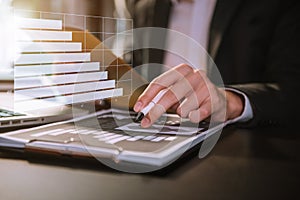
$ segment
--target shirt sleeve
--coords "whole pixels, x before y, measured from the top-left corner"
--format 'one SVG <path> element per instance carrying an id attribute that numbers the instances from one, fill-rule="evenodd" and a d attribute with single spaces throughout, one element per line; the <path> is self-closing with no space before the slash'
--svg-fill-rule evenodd
<path id="1" fill-rule="evenodd" d="M 247 95 L 240 91 L 232 88 L 225 88 L 225 90 L 226 90 L 240 94 L 244 99 L 244 109 L 241 115 L 233 119 L 227 121 L 226 124 L 230 124 L 238 122 L 245 122 L 253 118 L 253 111 L 248 97 L 247 96 Z"/>

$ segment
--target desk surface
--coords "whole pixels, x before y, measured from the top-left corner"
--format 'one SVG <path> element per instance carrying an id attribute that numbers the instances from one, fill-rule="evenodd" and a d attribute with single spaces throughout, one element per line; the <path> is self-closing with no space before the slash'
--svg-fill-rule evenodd
<path id="1" fill-rule="evenodd" d="M 205 158 L 200 160 L 195 152 L 190 154 L 163 171 L 147 174 L 128 174 L 115 171 L 93 160 L 76 160 L 69 158 L 63 158 L 32 156 L 0 152 L 0 199 L 6 200 L 11 199 L 87 199 L 184 199 L 284 199 L 290 199 L 299 193 L 300 178 L 300 162 L 299 150 L 300 142 L 298 133 L 290 133 L 278 128 L 263 128 L 251 130 L 230 127 L 225 129 L 220 140 L 211 153 Z"/>

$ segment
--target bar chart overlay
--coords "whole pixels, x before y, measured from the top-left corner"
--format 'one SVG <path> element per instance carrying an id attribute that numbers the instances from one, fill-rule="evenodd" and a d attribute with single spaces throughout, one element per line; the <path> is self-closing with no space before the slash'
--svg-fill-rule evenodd
<path id="1" fill-rule="evenodd" d="M 15 109 L 23 111 L 33 110 L 47 107 L 82 103 L 110 98 L 125 96 L 131 94 L 131 88 L 123 89 L 124 82 L 129 86 L 132 78 L 130 75 L 125 79 L 119 80 L 118 73 L 124 67 L 125 63 L 120 61 L 122 56 L 113 53 L 122 51 L 124 46 L 116 44 L 114 49 L 109 49 L 97 48 L 101 42 L 110 37 L 122 37 L 122 33 L 119 27 L 123 27 L 122 22 L 131 28 L 131 20 L 104 17 L 51 13 L 22 11 L 22 17 L 16 17 L 16 23 L 19 29 L 16 34 L 16 46 L 18 53 L 14 61 L 14 91 L 15 95 L 14 104 Z M 126 38 L 132 37 L 127 31 Z M 113 57 L 106 55 L 108 50 Z M 130 63 L 126 63 L 126 67 L 131 66 Z"/>

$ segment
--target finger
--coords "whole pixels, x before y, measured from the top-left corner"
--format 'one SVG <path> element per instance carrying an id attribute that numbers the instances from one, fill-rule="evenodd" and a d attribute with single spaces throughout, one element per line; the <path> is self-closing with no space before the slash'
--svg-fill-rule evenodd
<path id="1" fill-rule="evenodd" d="M 211 105 L 210 101 L 208 101 L 203 104 L 196 110 L 191 111 L 188 116 L 191 122 L 196 123 L 198 123 L 209 117 L 211 114 Z"/>
<path id="2" fill-rule="evenodd" d="M 141 121 L 141 125 L 144 127 L 148 127 L 152 124 L 164 113 L 171 107 L 177 103 L 178 103 L 180 99 L 177 99 L 177 95 L 184 96 L 184 94 L 179 94 L 175 95 L 175 94 L 172 90 L 168 89 L 167 91 L 161 98 L 154 106 L 149 112 L 146 116 L 146 119 Z M 185 90 L 180 90 L 183 91 Z"/>
<path id="3" fill-rule="evenodd" d="M 170 86 L 185 76 L 193 71 L 193 70 L 190 66 L 183 64 L 181 64 L 170 70 L 166 72 L 152 81 L 142 94 L 138 99 L 134 107 L 134 109 L 136 112 L 140 111 L 144 107 L 157 95 L 159 91 Z"/>
<path id="4" fill-rule="evenodd" d="M 196 89 L 200 88 L 205 86 L 205 82 L 202 77 L 201 73 L 204 73 L 202 72 L 193 70 L 193 72 L 192 72 L 182 79 L 178 81 L 173 85 L 172 85 L 169 89 L 163 96 L 158 103 L 159 104 L 163 106 L 166 110 L 181 100 L 185 97 L 187 97 L 194 93 Z"/>
<path id="5" fill-rule="evenodd" d="M 176 112 L 176 111 L 180 105 L 180 102 L 175 103 L 172 107 L 171 105 L 170 110 L 172 112 Z"/>
<path id="6" fill-rule="evenodd" d="M 176 87 L 170 87 L 160 99 L 157 103 L 158 104 L 164 107 L 165 110 L 167 110 L 173 106 L 174 105 L 178 103 L 187 95 L 186 93 L 190 91 L 188 88 L 183 90 L 183 89 L 178 90 L 178 88 Z M 184 87 L 184 85 L 181 86 Z"/>
<path id="7" fill-rule="evenodd" d="M 193 88 L 190 84 L 190 82 L 194 82 L 193 78 L 195 78 L 194 74 L 193 76 L 189 74 L 186 78 L 184 78 L 177 82 L 166 91 L 166 92 L 161 98 L 149 112 L 145 120 L 141 122 L 142 126 L 144 127 L 148 127 L 152 124 L 164 113 L 170 108 L 175 105 L 179 103 L 181 99 L 183 99 L 189 93 L 193 90 Z"/>
<path id="8" fill-rule="evenodd" d="M 197 85 L 199 85 L 199 79 L 201 79 L 201 77 L 200 72 L 194 71 L 193 69 L 193 72 L 187 75 L 183 78 L 167 89 L 165 93 L 160 99 L 157 103 L 157 105 L 159 105 L 163 107 L 163 109 L 159 110 L 160 112 L 151 111 L 153 117 L 149 117 L 150 123 L 152 123 L 160 117 L 164 112 L 177 103 L 185 97 L 193 93 L 194 87 L 195 89 Z M 200 81 L 200 82 L 204 82 L 202 81 Z"/>
<path id="9" fill-rule="evenodd" d="M 208 90 L 206 85 L 204 84 L 200 84 L 200 87 L 198 88 L 185 99 L 178 107 L 176 111 L 178 115 L 179 115 L 184 118 L 187 117 L 190 112 L 190 111 L 198 109 L 203 102 L 207 99 L 208 99 L 210 95 L 209 90 Z"/>
<path id="10" fill-rule="evenodd" d="M 153 82 L 149 84 L 149 85 L 145 90 L 139 97 L 133 108 L 135 112 L 138 112 L 142 110 L 145 106 L 149 104 L 152 100 L 159 92 L 160 91 L 164 89 L 165 87 L 159 84 L 153 83 Z"/>
<path id="11" fill-rule="evenodd" d="M 209 80 L 206 75 L 204 71 L 196 70 L 189 74 L 183 79 L 174 84 L 171 88 L 173 95 L 169 92 L 169 98 L 167 92 L 165 97 L 163 98 L 158 103 L 164 106 L 165 110 L 176 101 L 185 98 L 185 99 L 179 106 L 177 110 L 177 114 L 178 114 L 182 117 L 187 117 L 191 111 L 198 109 L 205 101 L 209 101 L 209 105 L 211 105 L 210 99 L 211 95 L 211 89 L 213 85 Z M 168 101 L 164 101 L 164 99 L 168 99 Z M 211 107 L 208 108 L 211 110 Z"/>
<path id="12" fill-rule="evenodd" d="M 175 105 L 179 103 L 182 98 L 185 97 L 187 92 L 189 92 L 189 85 L 186 85 L 188 81 L 181 81 L 177 84 L 176 82 L 175 90 L 172 86 L 171 88 L 166 90 L 166 92 L 161 98 L 149 112 L 145 120 L 141 122 L 142 126 L 144 127 L 148 127 L 152 124 L 164 113 L 170 108 Z M 180 88 L 187 88 L 185 89 L 178 89 Z"/>
<path id="13" fill-rule="evenodd" d="M 156 104 L 143 119 L 141 122 L 141 126 L 145 128 L 150 127 L 162 114 L 166 112 L 166 111 L 163 106 L 159 105 L 161 104 Z"/>
<path id="14" fill-rule="evenodd" d="M 170 70 L 167 71 L 161 75 L 156 78 L 155 78 L 154 82 L 155 82 L 158 84 L 165 85 L 165 87 L 167 87 L 173 84 L 178 80 L 186 76 L 194 71 L 194 69 L 188 65 L 186 64 L 181 64 L 177 66 L 176 66 Z"/>

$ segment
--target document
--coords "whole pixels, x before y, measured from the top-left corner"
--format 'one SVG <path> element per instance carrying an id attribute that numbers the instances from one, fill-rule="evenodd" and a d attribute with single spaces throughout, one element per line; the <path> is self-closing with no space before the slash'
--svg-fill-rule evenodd
<path id="1" fill-rule="evenodd" d="M 142 128 L 139 123 L 134 123 L 135 113 L 130 113 L 115 109 L 107 109 L 91 114 L 91 115 L 62 122 L 44 125 L 37 127 L 4 133 L 0 135 L 0 147 L 39 152 L 43 153 L 50 152 L 62 155 L 93 157 L 101 160 L 104 158 L 113 162 L 118 161 L 118 165 L 131 166 L 147 166 L 147 170 L 151 166 L 155 168 L 160 168 L 170 164 L 181 156 L 185 152 L 205 139 L 207 135 L 212 134 L 223 127 L 221 126 L 208 130 L 207 127 L 192 127 L 176 125 L 155 124 L 149 128 Z M 181 120 L 178 115 L 177 119 L 172 116 L 177 122 Z"/>

